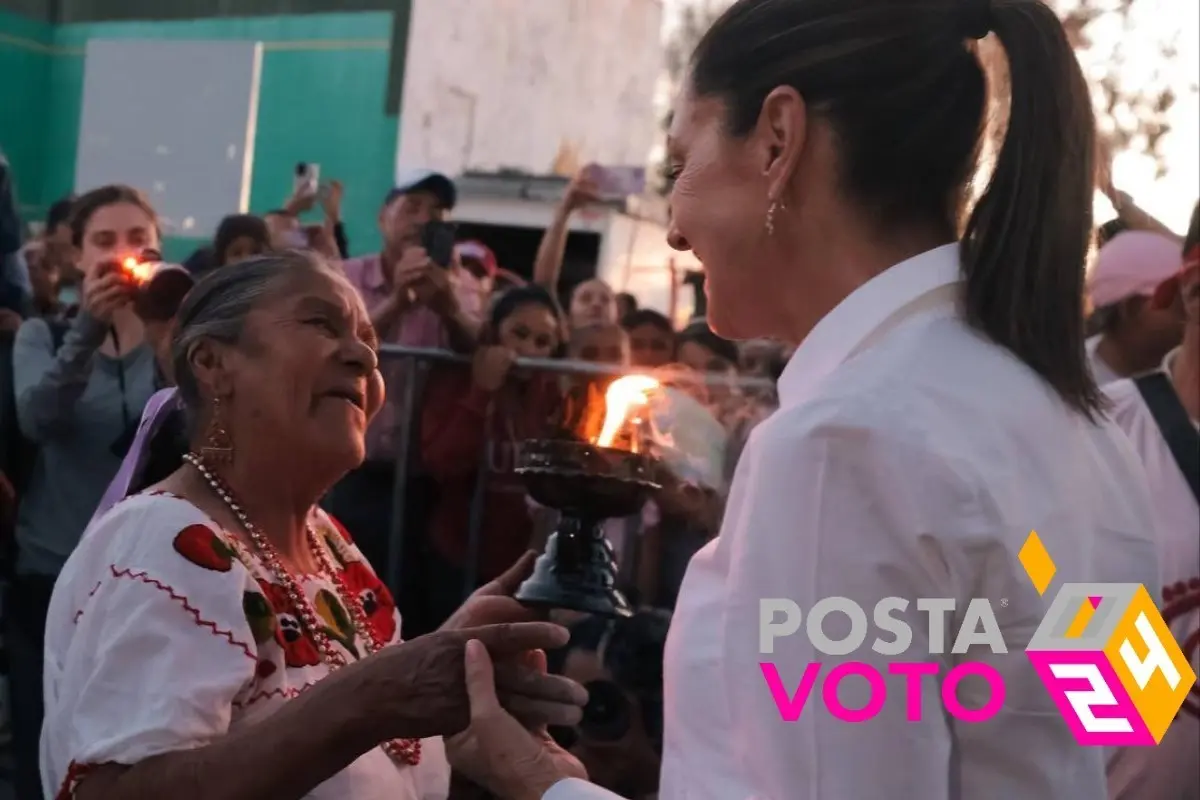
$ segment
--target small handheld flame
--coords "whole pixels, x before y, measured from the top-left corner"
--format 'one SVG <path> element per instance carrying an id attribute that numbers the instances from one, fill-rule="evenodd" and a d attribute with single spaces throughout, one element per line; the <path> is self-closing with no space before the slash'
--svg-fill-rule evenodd
<path id="1" fill-rule="evenodd" d="M 153 273 L 155 266 L 151 263 L 144 263 L 131 256 L 124 259 L 122 266 L 125 272 L 134 279 L 137 283 L 142 284 L 149 280 Z"/>
<path id="2" fill-rule="evenodd" d="M 616 380 L 608 387 L 605 397 L 605 417 L 600 432 L 595 441 L 596 446 L 611 447 L 622 428 L 636 411 L 648 405 L 650 401 L 649 392 L 659 388 L 660 382 L 649 375 L 628 375 Z"/>

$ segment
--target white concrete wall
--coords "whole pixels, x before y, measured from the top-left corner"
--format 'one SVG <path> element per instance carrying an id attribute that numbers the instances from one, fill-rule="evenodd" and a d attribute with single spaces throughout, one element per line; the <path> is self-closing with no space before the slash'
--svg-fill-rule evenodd
<path id="1" fill-rule="evenodd" d="M 569 171 L 590 161 L 605 164 L 645 164 L 654 144 L 658 122 L 654 108 L 655 87 L 662 68 L 662 0 L 415 0 L 406 62 L 397 161 L 399 167 L 427 166 L 457 175 L 466 170 L 518 169 L 537 174 Z"/>

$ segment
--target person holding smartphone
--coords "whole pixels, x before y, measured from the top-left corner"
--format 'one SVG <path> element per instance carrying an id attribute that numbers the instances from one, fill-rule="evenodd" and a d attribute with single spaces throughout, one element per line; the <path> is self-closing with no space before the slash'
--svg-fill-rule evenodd
<path id="1" fill-rule="evenodd" d="M 456 186 L 447 176 L 424 169 L 403 175 L 384 199 L 378 221 L 384 245 L 379 253 L 342 262 L 345 275 L 360 294 L 382 344 L 452 349 L 463 353 L 473 351 L 483 315 L 483 297 L 474 287 L 475 282 L 454 253 L 453 231 L 445 222 L 456 201 Z M 381 366 L 387 388 L 387 400 L 367 433 L 367 461 L 339 483 L 327 500 L 327 507 L 344 523 L 373 564 L 386 564 L 386 545 L 389 534 L 395 471 L 396 443 L 406 417 L 399 405 L 407 375 L 404 361 L 383 360 Z"/>
<path id="2" fill-rule="evenodd" d="M 81 308 L 66 330 L 58 335 L 46 319 L 27 319 L 14 342 L 13 373 L 17 417 L 22 435 L 37 447 L 37 456 L 18 508 L 16 573 L 7 596 L 4 637 L 10 657 L 17 796 L 23 799 L 40 797 L 38 743 L 42 713 L 42 656 L 45 618 L 53 585 L 62 567 L 78 543 L 99 500 L 122 462 L 121 442 L 155 389 L 155 356 L 136 306 L 138 287 L 121 263 L 160 246 L 157 216 L 147 200 L 134 189 L 113 184 L 82 195 L 75 204 L 70 222 L 76 265 L 83 275 Z"/>

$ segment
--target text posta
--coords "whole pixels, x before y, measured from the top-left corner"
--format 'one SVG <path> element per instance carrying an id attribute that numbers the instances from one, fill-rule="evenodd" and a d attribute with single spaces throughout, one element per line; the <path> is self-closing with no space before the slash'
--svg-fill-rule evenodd
<path id="1" fill-rule="evenodd" d="M 840 657 L 859 651 L 866 643 L 869 628 L 867 614 L 856 602 L 844 597 L 829 597 L 815 603 L 806 618 L 798 604 L 788 599 L 760 599 L 760 622 L 759 629 L 760 655 L 773 655 L 775 639 L 797 635 L 803 623 L 807 639 L 817 653 Z M 964 611 L 950 653 L 963 655 L 971 648 L 987 647 L 993 654 L 1006 654 L 1007 649 L 990 602 L 985 599 L 971 599 Z M 910 600 L 889 596 L 879 601 L 873 609 L 872 618 L 875 627 L 892 638 L 875 637 L 870 649 L 879 655 L 896 656 L 908 654 L 913 645 L 913 628 L 898 615 L 908 611 Z M 927 646 L 916 656 L 945 654 L 946 616 L 955 611 L 955 600 L 947 598 L 921 598 L 916 601 L 916 610 L 927 615 Z M 840 640 L 832 640 L 824 630 L 825 619 L 834 614 L 842 615 L 850 621 L 850 632 Z"/>

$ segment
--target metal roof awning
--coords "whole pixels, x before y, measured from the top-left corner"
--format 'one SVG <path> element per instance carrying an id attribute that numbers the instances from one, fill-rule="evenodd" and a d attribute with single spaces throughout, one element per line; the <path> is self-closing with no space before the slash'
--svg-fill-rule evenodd
<path id="1" fill-rule="evenodd" d="M 521 200 L 539 203 L 556 204 L 560 202 L 570 182 L 570 178 L 554 175 L 535 175 L 505 170 L 492 172 L 469 170 L 455 179 L 459 195 L 464 198 Z M 609 201 L 601 205 L 623 212 L 626 206 L 625 201 Z"/>

